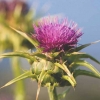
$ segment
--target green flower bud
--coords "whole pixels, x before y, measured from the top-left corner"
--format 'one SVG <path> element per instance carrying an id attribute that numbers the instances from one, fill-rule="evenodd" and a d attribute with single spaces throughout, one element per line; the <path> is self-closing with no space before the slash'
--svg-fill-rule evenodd
<path id="1" fill-rule="evenodd" d="M 41 71 L 46 70 L 44 71 L 51 70 L 54 68 L 54 64 L 52 62 L 44 60 L 45 59 L 40 59 L 39 61 L 35 61 L 32 65 L 32 73 L 38 74 L 37 75 L 41 73 Z"/>

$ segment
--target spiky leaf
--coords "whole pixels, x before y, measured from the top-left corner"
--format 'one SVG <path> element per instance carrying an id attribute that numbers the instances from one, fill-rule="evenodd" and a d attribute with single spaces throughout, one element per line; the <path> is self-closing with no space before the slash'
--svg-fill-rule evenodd
<path id="1" fill-rule="evenodd" d="M 25 38 L 37 48 L 39 44 L 37 40 L 36 39 L 32 39 L 32 37 L 27 34 L 16 29 L 12 27 L 10 28 L 12 29 L 16 32 L 23 36 Z"/>
<path id="2" fill-rule="evenodd" d="M 79 52 L 74 52 L 70 54 L 66 54 L 66 57 L 74 58 L 73 57 L 76 59 L 84 58 L 88 58 L 97 63 L 100 64 L 100 60 L 99 62 L 97 59 L 90 55 L 85 53 Z"/>
<path id="3" fill-rule="evenodd" d="M 60 63 L 55 63 L 55 65 L 62 69 L 67 73 L 67 75 L 63 75 L 62 78 L 70 82 L 73 87 L 76 85 L 76 82 L 73 76 L 65 64 L 62 65 Z M 68 75 L 68 76 L 67 76 Z"/>
<path id="4" fill-rule="evenodd" d="M 76 77 L 80 75 L 83 75 L 92 77 L 99 78 L 100 80 L 100 76 L 99 76 L 96 74 L 90 71 L 80 69 L 76 70 L 75 70 L 73 74 L 75 78 Z"/>
<path id="5" fill-rule="evenodd" d="M 36 56 L 43 59 L 47 59 L 48 57 L 44 54 L 39 52 L 35 52 L 30 55 L 35 56 Z"/>
<path id="6" fill-rule="evenodd" d="M 0 55 L 0 58 L 4 58 L 11 57 L 15 56 L 20 57 L 26 58 L 31 60 L 32 61 L 36 61 L 36 58 L 35 57 L 30 55 L 29 53 L 25 52 L 11 52 L 9 53 L 5 53 Z"/>
<path id="7" fill-rule="evenodd" d="M 74 82 L 68 75 L 64 75 L 63 74 L 62 79 L 67 80 L 74 88 L 76 86 L 76 82 Z"/>
<path id="8" fill-rule="evenodd" d="M 22 75 L 21 75 L 8 82 L 8 83 L 1 87 L 2 88 L 3 88 L 12 84 L 20 80 L 31 77 L 33 78 L 34 77 L 35 79 L 36 76 L 29 71 L 24 72 Z"/>
<path id="9" fill-rule="evenodd" d="M 98 75 L 99 78 L 100 76 L 100 72 L 92 65 L 86 61 L 82 60 L 79 60 L 75 62 L 71 65 L 73 66 L 74 65 L 87 67 L 89 69 L 97 75 Z"/>
<path id="10" fill-rule="evenodd" d="M 75 51 L 79 51 L 93 44 L 100 42 L 100 40 L 90 43 L 82 45 L 76 48 Z"/>

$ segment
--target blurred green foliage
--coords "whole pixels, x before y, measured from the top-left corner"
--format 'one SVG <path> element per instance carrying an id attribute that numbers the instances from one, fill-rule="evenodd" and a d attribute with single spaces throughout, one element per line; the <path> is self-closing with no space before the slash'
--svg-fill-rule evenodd
<path id="1" fill-rule="evenodd" d="M 9 26 L 11 26 L 26 32 L 27 33 L 33 32 L 32 24 L 34 19 L 33 15 L 34 13 L 30 7 L 29 9 L 29 5 L 26 2 L 18 0 L 17 1 L 15 0 L 11 1 L 13 2 L 5 1 L 0 1 L 0 38 L 1 36 L 0 41 L 0 50 L 3 51 L 7 49 L 16 50 L 18 50 L 21 46 L 24 42 L 26 47 L 26 43 L 28 47 L 30 45 L 28 42 L 28 45 L 25 39 L 24 41 L 24 38 L 20 36 L 11 30 Z"/>
<path id="2" fill-rule="evenodd" d="M 30 42 L 26 41 L 28 40 L 24 38 L 11 29 L 10 27 L 13 27 L 20 30 L 25 32 L 25 33 L 29 34 L 34 32 L 32 24 L 36 22 L 38 20 L 35 17 L 35 9 L 34 9 L 29 6 L 27 1 L 23 0 L 11 0 L 13 1 L 5 0 L 0 0 L 0 53 L 5 52 L 7 52 L 7 50 L 13 51 L 17 51 L 21 49 L 22 51 L 23 49 L 26 50 L 31 49 L 35 46 L 32 46 Z M 25 91 L 24 82 L 22 81 L 16 83 L 14 92 L 15 94 L 14 96 L 15 100 L 25 100 Z M 15 56 L 11 61 L 12 70 L 14 77 L 16 77 L 22 73 L 21 68 L 20 69 L 21 65 L 19 58 L 15 58 Z M 39 17 L 37 13 L 38 19 L 40 16 Z"/>

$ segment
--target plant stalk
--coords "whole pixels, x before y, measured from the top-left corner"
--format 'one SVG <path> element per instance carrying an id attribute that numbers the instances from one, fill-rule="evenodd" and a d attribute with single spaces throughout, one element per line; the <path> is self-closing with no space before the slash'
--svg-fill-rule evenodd
<path id="1" fill-rule="evenodd" d="M 55 87 L 50 87 L 52 86 L 48 87 L 48 92 L 50 100 L 58 100 L 57 92 Z"/>
<path id="2" fill-rule="evenodd" d="M 18 81 L 15 85 L 14 95 L 15 93 L 14 97 L 14 100 L 25 100 L 25 89 L 23 80 Z M 14 58 L 13 57 L 11 61 L 12 67 L 12 69 L 14 77 L 16 77 L 21 74 L 21 70 L 20 65 L 19 58 L 15 57 Z"/>

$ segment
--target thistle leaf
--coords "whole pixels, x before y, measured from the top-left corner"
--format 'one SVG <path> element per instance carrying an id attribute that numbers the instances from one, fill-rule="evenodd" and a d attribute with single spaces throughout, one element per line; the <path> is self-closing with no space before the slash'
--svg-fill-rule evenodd
<path id="1" fill-rule="evenodd" d="M 26 78 L 33 77 L 31 78 L 36 77 L 36 76 L 29 71 L 24 72 L 22 75 L 21 75 L 8 82 L 8 83 L 1 87 L 0 89 L 10 85 L 16 82 Z"/>
<path id="2" fill-rule="evenodd" d="M 54 64 L 65 71 L 63 66 L 61 64 L 57 63 Z"/>
<path id="3" fill-rule="evenodd" d="M 75 86 L 76 84 L 76 82 L 73 76 L 65 64 L 61 65 L 60 63 L 55 63 L 55 65 L 62 69 L 66 72 L 68 76 L 67 76 L 64 78 L 70 82 L 72 86 Z"/>
<path id="4" fill-rule="evenodd" d="M 92 71 L 97 75 L 98 75 L 99 78 L 100 76 L 100 72 L 92 65 L 86 61 L 82 60 L 80 60 L 73 63 L 75 65 L 82 66 L 86 67 Z"/>
<path id="5" fill-rule="evenodd" d="M 56 57 L 62 52 L 55 52 L 51 54 L 52 57 Z"/>
<path id="6" fill-rule="evenodd" d="M 35 56 L 36 56 L 43 59 L 46 59 L 48 57 L 46 55 L 38 52 L 36 52 L 30 55 Z"/>
<path id="7" fill-rule="evenodd" d="M 32 61 L 36 61 L 36 58 L 35 57 L 30 55 L 29 53 L 25 52 L 11 52 L 9 53 L 5 53 L 1 55 L 0 54 L 0 58 L 2 58 L 13 57 L 14 56 L 26 58 L 31 60 Z"/>
<path id="8" fill-rule="evenodd" d="M 93 44 L 100 42 L 100 40 L 90 43 L 82 45 L 76 48 L 75 51 L 79 51 Z"/>
<path id="9" fill-rule="evenodd" d="M 77 69 L 79 70 L 75 70 L 73 74 L 75 78 L 76 77 L 80 75 L 84 75 L 93 77 L 98 78 L 100 79 L 100 76 L 99 76 L 96 74 L 90 71 L 84 70 L 83 70 Z"/>
<path id="10" fill-rule="evenodd" d="M 74 52 L 70 54 L 67 56 L 73 57 L 71 56 L 76 56 L 74 57 L 79 59 L 82 58 L 88 58 L 97 63 L 100 64 L 100 60 L 99 62 L 97 59 L 90 55 L 85 53 L 78 52 Z"/>
<path id="11" fill-rule="evenodd" d="M 61 77 L 65 80 L 69 81 L 69 82 L 72 86 L 73 87 L 77 86 L 76 85 L 76 84 L 68 75 L 64 75 Z"/>
<path id="12" fill-rule="evenodd" d="M 37 40 L 36 39 L 32 39 L 32 37 L 27 34 L 16 29 L 12 27 L 10 27 L 10 28 L 24 37 L 37 48 L 39 44 Z"/>

